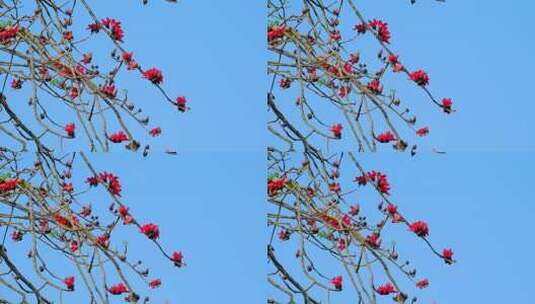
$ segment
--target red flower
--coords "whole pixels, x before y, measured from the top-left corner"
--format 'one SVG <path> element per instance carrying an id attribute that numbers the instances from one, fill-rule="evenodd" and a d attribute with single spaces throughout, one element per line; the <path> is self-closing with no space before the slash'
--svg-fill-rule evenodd
<path id="1" fill-rule="evenodd" d="M 152 68 L 143 72 L 143 78 L 147 79 L 153 83 L 154 84 L 159 84 L 163 82 L 163 76 L 160 70 L 156 68 Z"/>
<path id="2" fill-rule="evenodd" d="M 342 238 L 338 240 L 337 248 L 341 251 L 342 251 L 346 248 L 347 248 L 348 241 L 345 239 Z"/>
<path id="3" fill-rule="evenodd" d="M 72 227 L 72 225 L 70 221 L 66 218 L 58 214 L 57 213 L 54 217 L 55 220 L 59 226 L 63 226 L 68 228 Z"/>
<path id="4" fill-rule="evenodd" d="M 387 143 L 396 139 L 394 134 L 390 131 L 387 131 L 383 133 L 378 135 L 376 139 L 380 142 L 383 143 Z"/>
<path id="5" fill-rule="evenodd" d="M 371 233 L 373 234 L 368 235 L 366 239 L 366 243 L 372 248 L 376 249 L 380 247 L 381 242 L 379 234 L 375 233 Z"/>
<path id="6" fill-rule="evenodd" d="M 331 131 L 334 137 L 338 139 L 340 139 L 342 135 L 342 129 L 343 129 L 342 125 L 338 123 L 339 124 L 336 124 L 331 127 Z"/>
<path id="7" fill-rule="evenodd" d="M 118 132 L 111 134 L 109 139 L 114 143 L 120 143 L 124 141 L 127 141 L 128 139 L 127 135 L 122 131 L 118 131 Z"/>
<path id="8" fill-rule="evenodd" d="M 69 97 L 72 99 L 74 99 L 78 97 L 79 95 L 79 89 L 76 87 L 72 87 L 69 91 Z"/>
<path id="9" fill-rule="evenodd" d="M 332 277 L 331 282 L 334 286 L 336 290 L 340 291 L 342 290 L 342 286 L 343 280 L 342 276 L 337 276 L 333 278 Z"/>
<path id="10" fill-rule="evenodd" d="M 83 217 L 87 217 L 87 216 L 91 215 L 92 210 L 91 205 L 87 205 L 89 206 L 84 206 L 82 207 L 82 211 L 80 212 Z"/>
<path id="11" fill-rule="evenodd" d="M 83 53 L 83 57 L 82 61 L 84 64 L 88 64 L 91 63 L 92 59 L 92 53 L 85 53 L 84 55 Z"/>
<path id="12" fill-rule="evenodd" d="M 96 22 L 95 23 L 89 24 L 87 28 L 92 33 L 98 33 L 100 31 L 101 27 L 100 23 Z"/>
<path id="13" fill-rule="evenodd" d="M 284 176 L 283 178 L 275 178 L 268 180 L 268 194 L 271 196 L 277 194 L 278 191 L 282 189 L 283 189 L 287 182 L 287 180 Z"/>
<path id="14" fill-rule="evenodd" d="M 443 248 L 442 256 L 446 264 L 452 264 L 454 262 L 453 258 L 453 254 L 454 254 L 452 249 L 448 248 L 444 249 Z"/>
<path id="15" fill-rule="evenodd" d="M 111 173 L 105 171 L 101 173 L 96 177 L 91 177 L 86 180 L 93 186 L 97 186 L 98 182 L 107 183 L 107 185 L 112 194 L 119 196 L 122 189 L 118 176 L 115 175 Z"/>
<path id="16" fill-rule="evenodd" d="M 187 105 L 187 100 L 184 96 L 180 96 L 176 98 L 176 104 L 178 108 L 179 111 L 184 112 L 187 110 L 186 103 Z"/>
<path id="17" fill-rule="evenodd" d="M 75 282 L 75 278 L 72 276 L 71 276 L 64 278 L 64 280 L 63 281 L 66 286 L 66 287 L 69 291 L 73 291 L 74 290 Z"/>
<path id="18" fill-rule="evenodd" d="M 15 189 L 19 182 L 19 179 L 17 178 L 13 179 L 0 180 L 0 194 L 7 193 L 5 192 L 11 191 Z"/>
<path id="19" fill-rule="evenodd" d="M 421 289 L 425 288 L 429 286 L 429 281 L 426 279 L 421 279 L 423 280 L 419 280 L 416 284 L 417 287 Z"/>
<path id="20" fill-rule="evenodd" d="M 391 54 L 388 56 L 388 60 L 391 64 L 395 64 L 399 62 L 398 56 L 393 54 Z"/>
<path id="21" fill-rule="evenodd" d="M 108 18 L 102 19 L 102 23 L 106 28 L 110 29 L 112 38 L 113 39 L 117 41 L 121 42 L 124 37 L 124 32 L 123 30 L 120 22 L 114 19 Z"/>
<path id="22" fill-rule="evenodd" d="M 103 234 L 103 235 L 97 237 L 97 244 L 102 247 L 104 248 L 108 248 L 109 246 L 109 236 L 107 234 Z"/>
<path id="23" fill-rule="evenodd" d="M 329 184 L 329 189 L 331 192 L 338 193 L 341 191 L 341 188 L 339 183 L 333 183 Z"/>
<path id="24" fill-rule="evenodd" d="M 396 292 L 395 287 L 390 283 L 386 283 L 386 284 L 379 286 L 376 290 L 377 293 L 381 295 L 388 295 Z"/>
<path id="25" fill-rule="evenodd" d="M 270 42 L 283 37 L 286 30 L 286 26 L 274 26 L 270 28 L 268 28 L 268 32 L 267 34 L 268 38 L 268 42 Z"/>
<path id="26" fill-rule="evenodd" d="M 72 242 L 71 240 L 70 247 L 71 252 L 73 252 L 73 253 L 77 251 L 79 249 L 79 245 L 77 241 L 75 240 L 73 240 Z"/>
<path id="27" fill-rule="evenodd" d="M 375 30 L 376 30 L 379 40 L 388 44 L 391 37 L 391 34 L 388 27 L 388 24 L 380 20 L 374 19 L 369 22 L 369 27 Z"/>
<path id="28" fill-rule="evenodd" d="M 63 186 L 62 190 L 65 192 L 72 193 L 74 189 L 72 183 L 64 183 Z"/>
<path id="29" fill-rule="evenodd" d="M 75 136 L 75 124 L 73 123 L 69 123 L 65 125 L 64 129 L 69 137 L 71 137 L 71 138 Z"/>
<path id="30" fill-rule="evenodd" d="M 128 63 L 129 62 L 133 60 L 133 52 L 123 52 L 122 55 L 122 59 L 126 62 Z"/>
<path id="31" fill-rule="evenodd" d="M 154 240 L 158 239 L 159 237 L 159 228 L 157 225 L 150 223 L 149 223 L 141 226 L 140 229 L 141 233 L 145 234 L 149 239 Z"/>
<path id="32" fill-rule="evenodd" d="M 122 283 L 118 283 L 118 284 L 111 286 L 108 290 L 111 294 L 116 295 L 120 295 L 124 293 L 127 293 L 128 291 L 127 287 Z"/>
<path id="33" fill-rule="evenodd" d="M 14 230 L 11 234 L 11 239 L 16 242 L 21 241 L 23 237 L 23 233 L 22 232 L 18 230 Z"/>
<path id="34" fill-rule="evenodd" d="M 422 221 L 417 221 L 409 225 L 410 230 L 420 237 L 424 237 L 428 236 L 429 232 L 429 231 L 428 227 L 426 223 Z"/>
<path id="35" fill-rule="evenodd" d="M 116 89 L 115 85 L 111 84 L 106 84 L 108 85 L 104 85 L 101 89 L 101 92 L 105 95 L 110 98 L 115 98 L 117 93 L 117 89 Z"/>
<path id="36" fill-rule="evenodd" d="M 367 86 L 367 87 L 372 93 L 377 94 L 381 94 L 383 89 L 382 85 L 381 85 L 379 80 L 378 79 L 374 79 L 368 83 Z"/>
<path id="37" fill-rule="evenodd" d="M 19 79 L 13 79 L 11 82 L 11 88 L 16 89 L 21 89 L 22 85 L 23 82 Z"/>
<path id="38" fill-rule="evenodd" d="M 451 98 L 443 98 L 442 101 L 442 107 L 444 112 L 447 113 L 451 113 L 452 111 L 452 102 Z"/>
<path id="39" fill-rule="evenodd" d="M 73 35 L 72 31 L 67 31 L 63 32 L 63 38 L 68 41 L 72 41 L 73 39 Z"/>
<path id="40" fill-rule="evenodd" d="M 17 34 L 20 27 L 17 25 L 13 27 L 11 26 L 4 27 L 0 32 L 0 43 L 5 43 L 10 40 L 16 37 Z"/>
<path id="41" fill-rule="evenodd" d="M 429 128 L 427 127 L 423 127 L 419 129 L 416 132 L 417 135 L 420 136 L 426 136 L 429 132 Z"/>
<path id="42" fill-rule="evenodd" d="M 396 214 L 397 214 L 397 206 L 393 204 L 390 203 L 388 204 L 386 209 L 390 216 L 392 216 Z"/>
<path id="43" fill-rule="evenodd" d="M 365 23 L 360 23 L 362 24 L 358 24 L 354 26 L 354 30 L 355 30 L 360 34 L 364 34 L 366 32 L 367 28 L 367 24 Z"/>
<path id="44" fill-rule="evenodd" d="M 149 282 L 149 287 L 154 289 L 155 288 L 159 288 L 157 287 L 161 286 L 161 280 L 159 279 L 154 279 Z"/>
<path id="45" fill-rule="evenodd" d="M 330 39 L 334 41 L 338 41 L 342 39 L 340 32 L 341 31 L 335 30 L 331 32 L 330 33 Z"/>
<path id="46" fill-rule="evenodd" d="M 358 205 L 352 205 L 354 206 L 350 206 L 350 210 L 349 213 L 353 216 L 357 216 L 360 211 L 360 206 Z"/>
<path id="47" fill-rule="evenodd" d="M 429 82 L 429 78 L 426 72 L 422 70 L 418 70 L 409 74 L 410 79 L 417 83 L 418 85 L 422 86 L 426 86 Z"/>
<path id="48" fill-rule="evenodd" d="M 149 132 L 149 133 L 152 137 L 156 137 L 160 135 L 161 133 L 161 128 L 159 127 L 156 127 L 152 128 Z"/>
<path id="49" fill-rule="evenodd" d="M 285 77 L 283 78 L 281 78 L 279 82 L 279 86 L 283 89 L 287 89 L 290 88 L 291 84 L 291 80 L 289 78 Z"/>
<path id="50" fill-rule="evenodd" d="M 125 225 L 129 224 L 133 222 L 133 217 L 129 214 L 129 210 L 126 206 L 122 205 L 124 206 L 120 206 L 118 210 L 120 216 L 123 220 L 123 222 Z"/>
<path id="51" fill-rule="evenodd" d="M 173 253 L 171 259 L 174 263 L 175 266 L 179 267 L 183 266 L 183 255 L 180 251 L 176 251 L 174 252 Z"/>
<path id="52" fill-rule="evenodd" d="M 281 241 L 285 241 L 290 239 L 290 235 L 291 235 L 290 231 L 289 231 L 285 229 L 281 229 L 279 232 L 278 236 Z"/>

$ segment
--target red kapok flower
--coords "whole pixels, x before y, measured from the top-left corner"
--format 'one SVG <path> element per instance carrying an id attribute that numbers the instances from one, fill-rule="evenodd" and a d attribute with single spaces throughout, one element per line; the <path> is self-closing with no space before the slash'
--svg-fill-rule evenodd
<path id="1" fill-rule="evenodd" d="M 21 89 L 23 81 L 19 79 L 13 79 L 10 84 L 11 88 L 16 89 Z"/>
<path id="2" fill-rule="evenodd" d="M 158 239 L 159 237 L 159 228 L 157 225 L 150 223 L 146 224 L 145 224 L 140 227 L 140 232 L 146 235 L 149 239 L 154 240 Z"/>
<path id="3" fill-rule="evenodd" d="M 69 123 L 65 125 L 64 129 L 68 136 L 72 138 L 73 137 L 75 136 L 75 124 L 73 123 Z"/>
<path id="4" fill-rule="evenodd" d="M 333 135 L 335 138 L 340 139 L 342 135 L 342 130 L 343 128 L 341 124 L 339 123 L 337 124 L 336 124 L 331 127 L 331 131 Z"/>
<path id="5" fill-rule="evenodd" d="M 268 195 L 272 196 L 273 195 L 277 194 L 277 192 L 282 189 L 283 189 L 287 182 L 286 176 L 282 178 L 273 178 L 269 180 L 268 181 Z"/>
<path id="6" fill-rule="evenodd" d="M 452 108 L 451 108 L 453 103 L 452 102 L 451 98 L 443 98 L 442 101 L 442 107 L 444 112 L 446 113 L 450 113 L 452 112 Z"/>
<path id="7" fill-rule="evenodd" d="M 90 53 L 85 53 L 81 56 L 83 56 L 82 61 L 84 64 L 88 64 L 91 63 L 92 59 L 92 53 L 88 52 Z"/>
<path id="8" fill-rule="evenodd" d="M 331 279 L 331 283 L 332 283 L 336 290 L 341 291 L 342 289 L 343 277 L 341 276 L 337 276 Z"/>
<path id="9" fill-rule="evenodd" d="M 290 239 L 290 235 L 291 235 L 290 231 L 285 229 L 281 229 L 278 234 L 279 239 L 282 241 L 286 241 Z"/>
<path id="10" fill-rule="evenodd" d="M 375 94 L 381 94 L 383 89 L 382 85 L 381 85 L 379 80 L 378 79 L 374 79 L 368 83 L 367 86 L 368 89 Z"/>
<path id="11" fill-rule="evenodd" d="M 429 78 L 426 72 L 422 70 L 416 70 L 418 71 L 411 72 L 409 75 L 410 79 L 417 83 L 418 85 L 422 86 L 426 86 L 429 82 Z"/>
<path id="12" fill-rule="evenodd" d="M 159 127 L 155 127 L 151 129 L 150 129 L 149 133 L 152 137 L 156 137 L 160 135 L 161 133 L 161 128 Z"/>
<path id="13" fill-rule="evenodd" d="M 23 233 L 22 232 L 18 230 L 14 230 L 11 234 L 11 239 L 16 242 L 21 241 L 23 237 Z"/>
<path id="14" fill-rule="evenodd" d="M 76 252 L 79 248 L 79 244 L 76 240 L 72 240 L 74 241 L 71 241 L 70 245 L 70 249 L 72 253 Z"/>
<path id="15" fill-rule="evenodd" d="M 428 236 L 429 232 L 429 229 L 426 223 L 422 221 L 417 221 L 409 225 L 410 230 L 420 237 L 424 237 Z"/>
<path id="16" fill-rule="evenodd" d="M 74 99 L 78 97 L 79 95 L 79 89 L 76 87 L 72 87 L 69 91 L 69 97 L 72 99 Z"/>
<path id="17" fill-rule="evenodd" d="M 453 259 L 453 254 L 454 254 L 452 249 L 450 248 L 445 248 L 447 249 L 443 249 L 442 256 L 446 264 L 452 264 L 454 262 Z"/>
<path id="18" fill-rule="evenodd" d="M 114 19 L 108 18 L 102 19 L 102 23 L 106 28 L 110 29 L 112 38 L 113 39 L 117 41 L 121 42 L 124 37 L 124 32 L 123 30 L 120 22 Z"/>
<path id="19" fill-rule="evenodd" d="M 111 286 L 108 290 L 111 294 L 116 295 L 120 295 L 124 293 L 127 293 L 128 291 L 127 287 L 122 283 L 118 283 L 118 284 Z"/>
<path id="20" fill-rule="evenodd" d="M 13 179 L 0 180 L 0 194 L 2 194 L 11 191 L 15 189 L 19 182 L 19 179 L 17 178 Z"/>
<path id="21" fill-rule="evenodd" d="M 107 84 L 107 85 L 102 86 L 101 91 L 103 94 L 110 98 L 115 98 L 117 93 L 117 89 L 116 89 L 115 85 L 111 84 Z"/>
<path id="22" fill-rule="evenodd" d="M 17 25 L 13 27 L 11 26 L 4 27 L 0 32 L 0 43 L 5 43 L 12 39 L 17 35 L 19 28 L 19 26 Z"/>
<path id="23" fill-rule="evenodd" d="M 149 282 L 149 287 L 154 289 L 155 288 L 159 288 L 157 287 L 161 286 L 161 280 L 159 279 L 154 279 Z"/>
<path id="24" fill-rule="evenodd" d="M 423 289 L 429 286 L 429 282 L 428 279 L 421 279 L 423 280 L 419 280 L 416 284 L 417 287 L 421 289 Z"/>
<path id="25" fill-rule="evenodd" d="M 388 43 L 390 42 L 391 34 L 389 30 L 388 25 L 387 23 L 380 20 L 374 19 L 369 22 L 369 27 L 375 30 L 378 36 L 379 40 L 383 42 Z"/>
<path id="26" fill-rule="evenodd" d="M 383 143 L 387 143 L 395 140 L 396 139 L 394 134 L 390 131 L 386 131 L 386 132 L 379 134 L 376 139 L 380 142 Z"/>
<path id="27" fill-rule="evenodd" d="M 271 42 L 275 40 L 283 37 L 286 30 L 286 26 L 274 26 L 270 28 L 268 28 L 268 32 L 267 34 L 268 38 L 268 42 Z"/>
<path id="28" fill-rule="evenodd" d="M 71 276 L 64 278 L 64 280 L 63 281 L 66 286 L 66 287 L 69 291 L 73 291 L 75 286 L 75 278 L 72 276 Z"/>
<path id="29" fill-rule="evenodd" d="M 87 29 L 90 30 L 91 33 L 98 33 L 100 31 L 101 27 L 100 23 L 96 22 L 94 23 L 92 23 L 88 25 Z"/>
<path id="30" fill-rule="evenodd" d="M 416 133 L 418 136 L 422 136 L 422 137 L 427 135 L 429 132 L 429 128 L 427 127 L 423 127 L 419 129 L 416 132 Z"/>
<path id="31" fill-rule="evenodd" d="M 126 51 L 122 53 L 122 59 L 126 62 L 128 63 L 129 62 L 133 60 L 133 52 L 126 52 Z"/>
<path id="32" fill-rule="evenodd" d="M 176 98 L 176 104 L 178 108 L 179 111 L 184 112 L 187 110 L 187 105 L 186 107 L 187 101 L 187 100 L 184 96 L 180 96 Z"/>
<path id="33" fill-rule="evenodd" d="M 399 62 L 398 56 L 394 54 L 390 54 L 388 57 L 388 61 L 392 64 L 395 64 Z"/>
<path id="34" fill-rule="evenodd" d="M 65 192 L 72 193 L 74 189 L 72 183 L 64 183 L 63 186 L 62 190 Z"/>
<path id="35" fill-rule="evenodd" d="M 174 263 L 174 265 L 178 267 L 182 267 L 183 265 L 183 255 L 180 251 L 176 251 L 172 253 L 171 259 Z"/>
<path id="36" fill-rule="evenodd" d="M 367 28 L 367 24 L 366 23 L 363 23 L 355 25 L 353 29 L 357 31 L 358 34 L 364 34 L 366 32 Z"/>
<path id="37" fill-rule="evenodd" d="M 377 293 L 381 295 L 388 295 L 396 292 L 395 287 L 390 283 L 386 283 L 386 284 L 379 286 L 376 290 Z"/>
<path id="38" fill-rule="evenodd" d="M 153 83 L 154 84 L 159 84 L 163 82 L 163 76 L 160 70 L 156 68 L 151 68 L 143 72 L 143 78 L 147 79 Z"/>
<path id="39" fill-rule="evenodd" d="M 368 235 L 366 239 L 366 242 L 370 247 L 375 249 L 380 247 L 381 242 L 380 237 L 378 233 L 373 233 L 369 235 Z"/>
<path id="40" fill-rule="evenodd" d="M 102 247 L 104 248 L 108 248 L 109 246 L 109 236 L 106 234 L 104 234 L 97 237 L 97 244 Z"/>
<path id="41" fill-rule="evenodd" d="M 109 139 L 114 143 L 120 143 L 124 141 L 128 140 L 128 138 L 126 134 L 122 131 L 120 131 L 115 133 L 114 133 L 110 135 Z"/>

